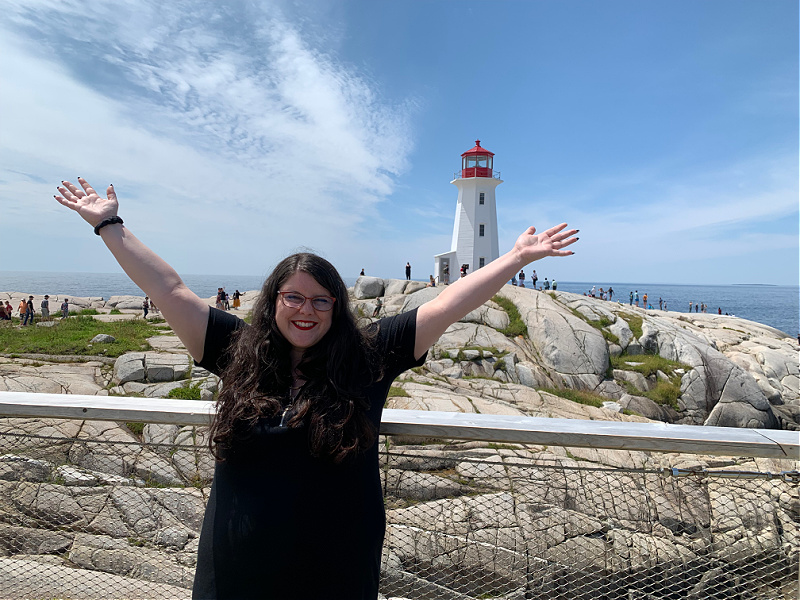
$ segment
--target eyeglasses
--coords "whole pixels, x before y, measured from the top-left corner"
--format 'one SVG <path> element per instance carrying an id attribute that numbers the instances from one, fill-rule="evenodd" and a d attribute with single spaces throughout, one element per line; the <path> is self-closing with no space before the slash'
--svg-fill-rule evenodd
<path id="1" fill-rule="evenodd" d="M 324 312 L 330 311 L 334 306 L 336 298 L 322 295 L 309 298 L 297 292 L 291 291 L 278 291 L 283 303 L 287 307 L 294 309 L 300 309 L 308 300 L 316 311 Z"/>

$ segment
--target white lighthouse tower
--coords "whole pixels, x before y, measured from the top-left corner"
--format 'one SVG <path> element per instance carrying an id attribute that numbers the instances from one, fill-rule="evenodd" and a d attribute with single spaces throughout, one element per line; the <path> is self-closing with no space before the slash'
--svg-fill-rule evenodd
<path id="1" fill-rule="evenodd" d="M 459 277 L 460 270 L 463 265 L 468 265 L 468 273 L 482 267 L 499 257 L 498 233 L 495 194 L 495 189 L 502 181 L 499 172 L 493 170 L 493 153 L 481 147 L 480 140 L 476 140 L 476 146 L 463 153 L 460 172 L 455 172 L 452 182 L 458 189 L 458 195 L 452 241 L 450 251 L 435 256 L 434 272 L 438 282 L 445 282 L 448 278 L 445 274 L 445 265 L 449 271 L 449 280 L 453 281 Z"/>

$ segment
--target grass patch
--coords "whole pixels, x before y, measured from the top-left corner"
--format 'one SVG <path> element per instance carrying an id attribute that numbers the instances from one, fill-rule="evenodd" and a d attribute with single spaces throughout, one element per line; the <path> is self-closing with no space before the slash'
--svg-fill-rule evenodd
<path id="1" fill-rule="evenodd" d="M 668 381 L 660 380 L 654 389 L 642 394 L 659 404 L 669 406 L 678 411 L 679 407 L 677 401 L 680 396 L 680 385 L 676 384 L 672 381 Z"/>
<path id="2" fill-rule="evenodd" d="M 690 367 L 679 362 L 670 360 L 657 355 L 650 354 L 634 355 L 622 355 L 610 358 L 612 367 L 616 369 L 639 372 L 646 377 L 654 374 L 659 370 L 669 377 L 676 376 L 675 370 L 682 369 L 686 371 L 692 370 Z"/>
<path id="3" fill-rule="evenodd" d="M 505 449 L 510 450 L 519 450 L 521 447 L 517 446 L 506 444 L 491 442 L 487 444 L 487 448 L 495 450 Z"/>
<path id="4" fill-rule="evenodd" d="M 97 315 L 101 314 L 97 309 L 91 308 L 85 308 L 87 309 L 82 309 L 76 313 L 74 313 L 70 312 L 71 315 L 76 314 L 79 316 L 86 316 Z"/>
<path id="5" fill-rule="evenodd" d="M 584 321 L 602 333 L 604 339 L 608 342 L 610 342 L 620 346 L 620 340 L 616 335 L 604 329 L 613 323 L 606 317 L 602 317 L 598 320 L 592 320 L 587 317 L 574 308 L 569 308 L 570 311 L 578 318 Z"/>
<path id="6" fill-rule="evenodd" d="M 519 311 L 512 301 L 498 295 L 496 295 L 491 299 L 505 311 L 509 318 L 509 326 L 503 329 L 499 331 L 508 337 L 527 336 L 527 327 L 521 318 Z"/>
<path id="7" fill-rule="evenodd" d="M 123 314 L 122 311 L 117 308 L 112 308 L 109 314 L 114 315 L 119 315 Z"/>
<path id="8" fill-rule="evenodd" d="M 0 352 L 21 354 L 32 353 L 62 355 L 98 355 L 117 357 L 128 352 L 150 350 L 151 346 L 147 342 L 147 338 L 156 335 L 159 331 L 143 320 L 130 320 L 111 322 L 98 321 L 89 316 L 77 316 L 60 321 L 54 327 L 26 327 L 22 329 L 0 328 Z M 98 334 L 107 334 L 116 338 L 116 342 L 88 346 L 89 341 Z"/>
<path id="9" fill-rule="evenodd" d="M 642 327 L 643 319 L 639 316 L 626 313 L 620 313 L 620 317 L 624 319 L 627 323 L 633 334 L 637 340 L 641 338 L 643 334 Z"/>
<path id="10" fill-rule="evenodd" d="M 392 397 L 411 397 L 402 387 L 392 385 L 389 390 L 387 397 L 391 398 Z"/>
<path id="11" fill-rule="evenodd" d="M 187 381 L 182 387 L 175 388 L 169 391 L 167 398 L 175 399 L 194 400 L 201 400 L 201 392 L 199 384 L 192 385 L 190 386 Z"/>
<path id="12" fill-rule="evenodd" d="M 464 380 L 484 380 L 497 381 L 503 383 L 502 379 L 495 377 L 491 377 L 483 375 L 465 375 L 461 378 Z"/>
<path id="13" fill-rule="evenodd" d="M 570 400 L 574 402 L 599 408 L 603 407 L 603 402 L 609 400 L 601 395 L 590 392 L 570 389 L 541 388 L 542 391 Z"/>
<path id="14" fill-rule="evenodd" d="M 611 357 L 611 368 L 637 372 L 647 377 L 656 374 L 659 370 L 667 376 L 668 380 L 659 379 L 654 389 L 649 391 L 641 391 L 626 382 L 626 386 L 631 394 L 646 397 L 661 405 L 667 405 L 678 411 L 679 407 L 677 401 L 681 393 L 680 389 L 681 375 L 675 371 L 681 369 L 689 372 L 690 367 L 679 362 L 670 360 L 657 355 L 648 354 L 631 356 L 623 354 L 617 357 Z M 637 364 L 628 364 L 630 361 Z"/>
<path id="15" fill-rule="evenodd" d="M 126 422 L 125 424 L 128 429 L 134 434 L 138 436 L 142 435 L 145 424 L 141 422 Z"/>

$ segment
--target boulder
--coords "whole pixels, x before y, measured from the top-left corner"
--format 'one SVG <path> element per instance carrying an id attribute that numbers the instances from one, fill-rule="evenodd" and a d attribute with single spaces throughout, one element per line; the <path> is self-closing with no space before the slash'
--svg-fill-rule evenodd
<path id="1" fill-rule="evenodd" d="M 108 307 L 115 308 L 120 310 L 124 309 L 133 310 L 141 310 L 145 296 L 138 296 L 124 295 L 122 296 L 113 296 L 104 304 Z"/>
<path id="2" fill-rule="evenodd" d="M 95 336 L 89 341 L 92 343 L 113 343 L 117 339 L 110 335 L 106 334 L 99 334 Z"/>
<path id="3" fill-rule="evenodd" d="M 190 375 L 192 362 L 186 354 L 148 352 L 133 352 L 121 356 L 115 361 L 113 381 L 118 384 L 124 384 L 129 382 L 152 383 L 178 381 L 186 379 Z"/>
<path id="4" fill-rule="evenodd" d="M 407 287 L 410 282 L 404 279 L 403 280 L 397 279 L 389 279 L 385 281 L 385 288 L 384 295 L 387 296 L 399 295 L 404 293 Z"/>
<path id="5" fill-rule="evenodd" d="M 385 284 L 383 279 L 375 277 L 365 276 L 360 276 L 357 280 L 354 286 L 353 291 L 355 298 L 360 299 L 366 299 L 384 296 Z"/>
<path id="6" fill-rule="evenodd" d="M 426 287 L 410 294 L 407 293 L 401 312 L 407 312 L 419 307 L 436 297 L 446 288 L 444 287 Z M 412 284 L 416 282 L 408 282 Z"/>

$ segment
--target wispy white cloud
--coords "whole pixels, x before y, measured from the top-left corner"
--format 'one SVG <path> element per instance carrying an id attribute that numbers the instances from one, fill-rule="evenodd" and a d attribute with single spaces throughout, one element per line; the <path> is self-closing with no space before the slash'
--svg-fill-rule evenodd
<path id="1" fill-rule="evenodd" d="M 0 108 L 9 117 L 0 146 L 6 168 L 53 177 L 103 176 L 160 218 L 175 212 L 201 228 L 203 218 L 215 223 L 214 210 L 224 207 L 235 222 L 256 221 L 260 234 L 252 243 L 259 245 L 265 237 L 278 248 L 319 239 L 324 245 L 361 223 L 393 189 L 395 176 L 406 168 L 409 144 L 408 127 L 409 106 L 386 104 L 364 79 L 312 44 L 282 15 L 278 4 L 266 6 L 195 2 L 189 11 L 183 3 L 42 1 L 11 2 L 0 53 L 15 59 L 0 62 L 4 87 Z M 3 174 L 0 194 L 20 194 L 19 178 Z M 28 204 L 52 196 L 52 186 L 33 186 Z M 41 38 L 51 40 L 51 49 L 35 44 Z M 41 226 L 41 219 L 30 218 L 26 224 Z"/>

